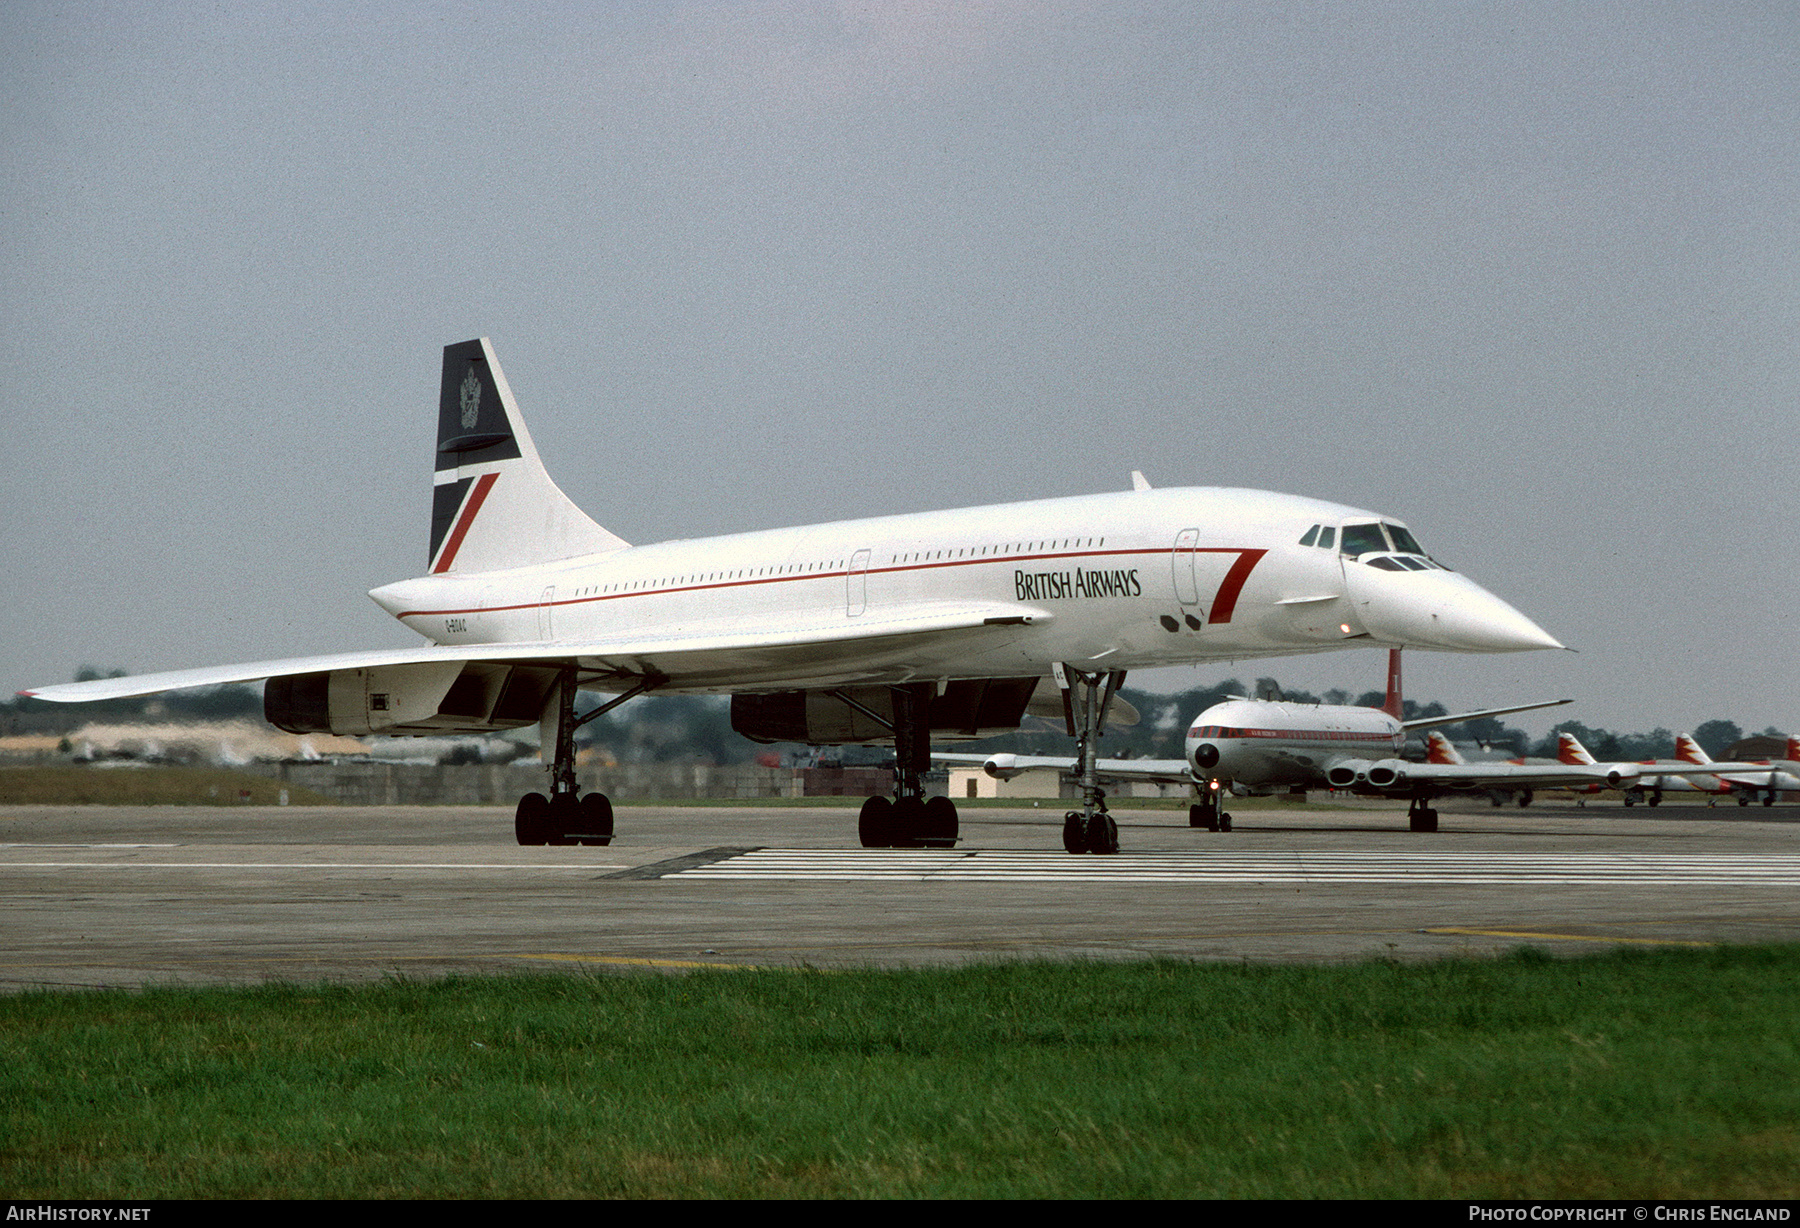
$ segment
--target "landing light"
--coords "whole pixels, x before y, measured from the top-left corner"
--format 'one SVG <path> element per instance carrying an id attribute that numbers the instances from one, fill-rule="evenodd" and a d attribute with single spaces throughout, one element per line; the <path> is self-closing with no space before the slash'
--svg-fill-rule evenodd
<path id="1" fill-rule="evenodd" d="M 1351 634 L 1351 627 L 1347 624 L 1340 624 L 1340 629 L 1343 634 Z"/>

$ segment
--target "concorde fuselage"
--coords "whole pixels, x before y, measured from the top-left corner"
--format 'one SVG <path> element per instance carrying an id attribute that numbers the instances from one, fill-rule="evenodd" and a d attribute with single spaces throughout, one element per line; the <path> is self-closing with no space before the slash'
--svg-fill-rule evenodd
<path id="1" fill-rule="evenodd" d="M 1310 525 L 1381 521 L 1374 513 L 1304 497 L 1241 489 L 1172 487 L 884 517 L 632 547 L 508 571 L 434 575 L 383 586 L 370 595 L 404 624 L 440 645 L 595 643 L 653 627 L 692 636 L 746 629 L 852 625 L 905 611 L 928 615 L 934 606 L 994 603 L 1000 622 L 983 636 L 912 645 L 898 660 L 840 662 L 823 653 L 817 669 L 761 681 L 797 686 L 937 677 L 1003 677 L 1047 672 L 1056 663 L 1127 669 L 1377 643 L 1471 652 L 1537 647 L 1555 643 L 1510 606 L 1449 570 L 1380 571 L 1331 550 L 1298 544 Z M 747 681 L 739 667 L 729 678 L 677 678 L 672 689 L 728 690 Z"/>

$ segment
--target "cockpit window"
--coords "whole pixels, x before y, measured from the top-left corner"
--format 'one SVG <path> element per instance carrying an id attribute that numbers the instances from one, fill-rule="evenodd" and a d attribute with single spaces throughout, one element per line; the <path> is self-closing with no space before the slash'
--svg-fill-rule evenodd
<path id="1" fill-rule="evenodd" d="M 1357 556 L 1372 552 L 1387 552 L 1390 548 L 1379 524 L 1366 523 L 1343 526 L 1341 552 L 1346 555 Z"/>
<path id="2" fill-rule="evenodd" d="M 1335 526 L 1324 526 L 1321 531 L 1318 542 L 1319 547 L 1328 550 L 1334 548 L 1336 530 Z"/>
<path id="3" fill-rule="evenodd" d="M 1314 524 L 1300 540 L 1298 544 L 1305 546 L 1311 546 L 1315 545 L 1321 526 Z"/>
<path id="4" fill-rule="evenodd" d="M 1402 526 L 1384 522 L 1384 527 L 1393 540 L 1395 550 L 1399 552 L 1420 555 L 1425 555 L 1424 551 L 1408 529 Z"/>

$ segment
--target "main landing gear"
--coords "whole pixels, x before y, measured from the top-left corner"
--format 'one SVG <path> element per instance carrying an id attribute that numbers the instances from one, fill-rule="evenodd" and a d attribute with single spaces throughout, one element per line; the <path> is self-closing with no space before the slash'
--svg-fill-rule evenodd
<path id="1" fill-rule="evenodd" d="M 930 731 L 929 708 L 934 692 L 933 683 L 893 685 L 893 722 L 841 692 L 835 693 L 838 698 L 893 730 L 896 750 L 896 795 L 892 800 L 878 796 L 865 799 L 859 815 L 858 830 L 861 845 L 866 848 L 954 848 L 959 836 L 959 817 L 954 803 L 947 797 L 925 797 L 923 779 L 930 766 Z"/>
<path id="2" fill-rule="evenodd" d="M 519 845 L 610 845 L 614 832 L 613 806 L 604 792 L 579 793 L 575 770 L 574 733 L 580 725 L 661 684 L 662 678 L 647 679 L 580 718 L 573 711 L 578 678 L 571 668 L 562 672 L 557 688 L 557 733 L 550 771 L 551 794 L 529 793 L 518 801 L 515 816 L 515 835 Z"/>
<path id="3" fill-rule="evenodd" d="M 1191 828 L 1201 828 L 1216 832 L 1232 830 L 1232 816 L 1223 810 L 1223 793 L 1212 788 L 1207 784 L 1202 784 L 1200 799 L 1189 806 L 1188 819 Z"/>
<path id="4" fill-rule="evenodd" d="M 1082 793 L 1082 810 L 1066 812 L 1063 830 L 1063 844 L 1068 853 L 1116 854 L 1119 850 L 1117 825 L 1106 810 L 1105 793 L 1099 788 L 1095 767 L 1099 737 L 1103 733 L 1106 711 L 1126 676 L 1124 671 L 1086 673 L 1064 665 L 1054 671 L 1062 689 L 1068 726 L 1077 741 L 1076 752 L 1077 779 Z"/>
<path id="5" fill-rule="evenodd" d="M 1429 798 L 1422 796 L 1414 796 L 1409 806 L 1409 830 L 1414 832 L 1433 833 L 1438 831 L 1438 812 L 1429 805 Z"/>

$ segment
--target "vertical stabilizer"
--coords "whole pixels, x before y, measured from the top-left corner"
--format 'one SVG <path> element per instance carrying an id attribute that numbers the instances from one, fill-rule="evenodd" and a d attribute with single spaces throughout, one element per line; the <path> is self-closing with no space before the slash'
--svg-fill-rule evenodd
<path id="1" fill-rule="evenodd" d="M 1434 730 L 1428 734 L 1427 741 L 1428 752 L 1426 761 L 1431 764 L 1446 765 L 1461 765 L 1465 763 L 1464 758 L 1442 732 Z"/>
<path id="2" fill-rule="evenodd" d="M 1381 709 L 1397 720 L 1405 720 L 1403 711 L 1401 649 L 1390 649 L 1386 696 Z"/>
<path id="3" fill-rule="evenodd" d="M 1690 734 L 1682 733 L 1676 737 L 1676 758 L 1682 761 L 1695 764 L 1707 764 L 1713 762 L 1711 757 Z"/>
<path id="4" fill-rule="evenodd" d="M 507 569 L 622 548 L 628 544 L 590 519 L 554 484 L 543 466 L 487 337 L 450 345 L 444 348 L 433 494 L 429 567 L 431 574 Z"/>
<path id="5" fill-rule="evenodd" d="M 1575 735 L 1566 731 L 1559 731 L 1558 736 L 1558 758 L 1560 762 L 1569 765 L 1591 766 L 1598 762 Z"/>

